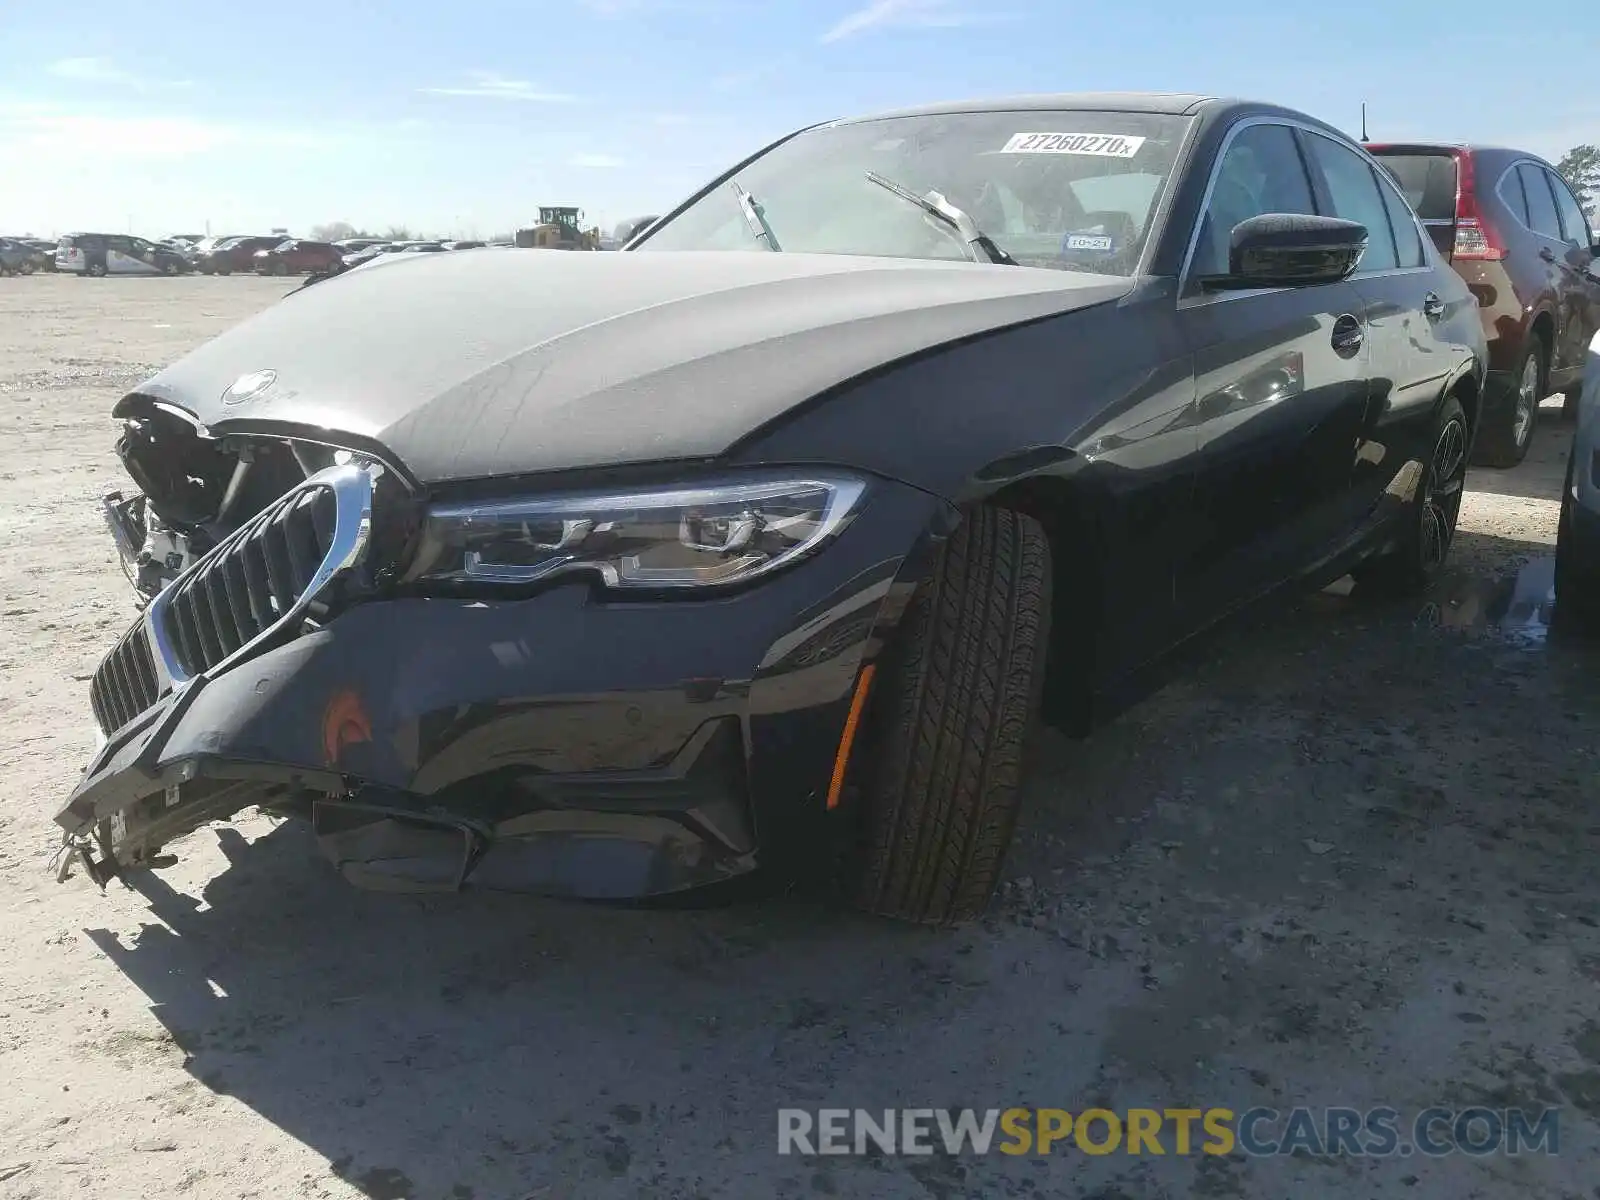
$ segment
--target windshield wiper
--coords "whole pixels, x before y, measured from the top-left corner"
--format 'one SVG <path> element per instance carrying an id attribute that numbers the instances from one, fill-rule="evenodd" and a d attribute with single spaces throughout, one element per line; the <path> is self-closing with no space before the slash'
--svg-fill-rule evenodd
<path id="1" fill-rule="evenodd" d="M 759 241 L 763 241 L 770 251 L 781 251 L 781 248 L 765 216 L 763 208 L 750 192 L 745 189 L 736 181 L 730 181 L 733 190 L 742 213 L 752 232 Z"/>
<path id="2" fill-rule="evenodd" d="M 866 178 L 871 182 L 910 202 L 956 231 L 963 240 L 973 261 L 1010 265 L 1017 265 L 1011 256 L 992 241 L 964 211 L 950 203 L 939 191 L 931 190 L 924 196 L 872 171 L 866 171 Z"/>

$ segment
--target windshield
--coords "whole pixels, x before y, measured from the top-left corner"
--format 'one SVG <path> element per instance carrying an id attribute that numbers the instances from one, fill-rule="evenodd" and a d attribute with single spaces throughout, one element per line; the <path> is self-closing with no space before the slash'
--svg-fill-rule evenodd
<path id="1" fill-rule="evenodd" d="M 952 227 L 868 178 L 870 172 L 920 195 L 937 190 L 1019 265 L 1129 275 L 1135 270 L 1149 232 L 1149 222 L 1192 121 L 1186 117 L 1101 111 L 1008 111 L 885 118 L 826 126 L 800 134 L 747 165 L 732 180 L 751 195 L 782 251 L 956 260 L 969 259 L 968 247 Z M 727 180 L 649 234 L 636 250 L 766 250 L 740 205 L 737 192 Z"/>
<path id="2" fill-rule="evenodd" d="M 1423 220 L 1451 220 L 1456 214 L 1457 166 L 1455 155 L 1447 151 L 1414 153 L 1374 150 L 1373 154 L 1400 186 L 1409 203 Z"/>

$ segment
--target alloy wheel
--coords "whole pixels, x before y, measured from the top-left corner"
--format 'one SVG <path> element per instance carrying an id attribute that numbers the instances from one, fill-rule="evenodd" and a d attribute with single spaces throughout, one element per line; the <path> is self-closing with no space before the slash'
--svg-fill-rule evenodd
<path id="1" fill-rule="evenodd" d="M 1540 365 L 1538 356 L 1536 352 L 1529 354 L 1524 364 L 1517 390 L 1513 434 L 1517 446 L 1523 445 L 1530 435 L 1537 407 L 1542 399 L 1539 395 Z"/>
<path id="2" fill-rule="evenodd" d="M 1433 572 L 1444 562 L 1457 524 L 1464 487 L 1466 460 L 1466 429 L 1461 419 L 1451 418 L 1443 428 L 1436 443 L 1425 479 L 1421 513 L 1420 564 L 1424 572 Z"/>

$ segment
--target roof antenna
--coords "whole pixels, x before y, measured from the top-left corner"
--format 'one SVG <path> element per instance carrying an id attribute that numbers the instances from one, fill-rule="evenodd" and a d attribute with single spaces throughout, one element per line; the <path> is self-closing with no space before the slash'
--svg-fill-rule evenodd
<path id="1" fill-rule="evenodd" d="M 1361 103 L 1361 141 L 1364 143 L 1368 141 L 1367 123 L 1366 116 L 1366 103 L 1363 99 Z"/>

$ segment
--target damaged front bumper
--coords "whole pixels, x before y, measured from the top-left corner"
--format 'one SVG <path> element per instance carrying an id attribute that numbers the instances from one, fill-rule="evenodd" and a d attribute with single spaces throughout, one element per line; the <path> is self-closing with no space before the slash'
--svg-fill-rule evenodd
<path id="1" fill-rule="evenodd" d="M 822 553 L 744 592 L 704 599 L 608 602 L 584 583 L 567 583 L 517 601 L 370 598 L 290 638 L 182 679 L 109 736 L 56 820 L 66 832 L 70 859 L 100 884 L 148 861 L 173 838 L 253 805 L 309 818 L 324 851 L 352 884 L 382 890 L 452 890 L 466 885 L 585 898 L 639 898 L 681 891 L 766 869 L 802 871 L 829 847 L 833 829 L 830 790 L 846 718 L 860 677 L 923 575 L 949 508 L 911 487 L 883 484 L 861 517 Z"/>

